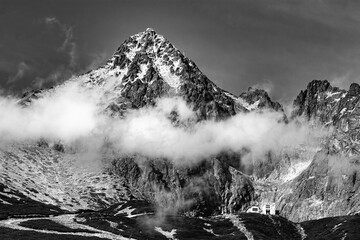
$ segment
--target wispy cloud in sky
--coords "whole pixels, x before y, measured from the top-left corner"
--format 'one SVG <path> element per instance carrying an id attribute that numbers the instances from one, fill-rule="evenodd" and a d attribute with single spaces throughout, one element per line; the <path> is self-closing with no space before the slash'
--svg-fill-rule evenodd
<path id="1" fill-rule="evenodd" d="M 355 78 L 358 82 L 360 80 L 360 76 L 354 76 L 352 72 L 348 72 L 344 74 L 339 76 L 339 75 L 334 76 L 329 78 L 329 81 L 332 86 L 342 88 L 340 89 L 345 89 L 347 90 L 351 84 L 352 82 L 353 84 Z"/>
<path id="2" fill-rule="evenodd" d="M 13 29 L 8 30 L 14 33 L 6 35 L 0 39 L 1 44 L 8 46 L 5 48 L 0 48 L 0 78 L 6 78 L 6 81 L 0 83 L 4 88 L 16 90 L 20 87 L 25 88 L 46 88 L 64 81 L 73 75 L 83 71 L 84 66 L 79 60 L 79 52 L 73 28 L 70 24 L 63 23 L 60 19 L 54 16 L 44 16 L 46 17 L 35 18 L 30 22 L 27 18 L 25 22 L 19 21 L 24 27 L 13 26 Z"/>
<path id="3" fill-rule="evenodd" d="M 260 89 L 265 90 L 270 96 L 274 88 L 274 84 L 271 81 L 267 80 L 266 81 L 260 82 L 252 86 L 251 87 L 255 89 Z"/>
<path id="4" fill-rule="evenodd" d="M 7 82 L 8 83 L 12 83 L 22 79 L 25 77 L 26 73 L 30 71 L 31 70 L 30 66 L 28 66 L 25 62 L 21 62 L 18 64 L 17 71 L 14 76 L 10 76 Z"/>
<path id="5" fill-rule="evenodd" d="M 53 67 L 55 68 L 49 72 L 47 76 L 36 76 L 34 80 L 34 86 L 38 88 L 42 88 L 46 83 L 58 83 L 61 81 L 65 80 L 71 76 L 72 74 L 76 73 L 76 67 L 78 63 L 78 57 L 77 44 L 74 39 L 73 29 L 72 27 L 62 23 L 55 17 L 47 17 L 42 21 L 49 27 L 56 31 L 59 31 L 61 36 L 63 37 L 63 41 L 59 46 L 55 46 L 55 54 L 58 52 L 68 55 L 68 61 Z"/>
<path id="6" fill-rule="evenodd" d="M 59 48 L 60 51 L 64 51 L 68 53 L 70 58 L 70 67 L 75 67 L 77 63 L 78 54 L 77 51 L 77 45 L 74 40 L 73 32 L 73 28 L 72 27 L 65 24 L 62 24 L 57 18 L 53 17 L 46 17 L 44 21 L 48 25 L 53 26 L 57 26 L 62 32 L 65 38 L 62 44 Z"/>

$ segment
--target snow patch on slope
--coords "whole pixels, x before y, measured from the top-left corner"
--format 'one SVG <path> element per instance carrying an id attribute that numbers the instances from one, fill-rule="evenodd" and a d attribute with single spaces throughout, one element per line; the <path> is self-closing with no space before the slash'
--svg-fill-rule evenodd
<path id="1" fill-rule="evenodd" d="M 170 232 L 168 231 L 161 230 L 163 229 L 159 227 L 155 227 L 155 230 L 163 235 L 169 239 L 177 240 L 176 239 L 174 236 L 176 233 L 176 229 L 172 229 Z"/>
<path id="2" fill-rule="evenodd" d="M 310 159 L 309 161 L 299 162 L 292 164 L 289 168 L 287 174 L 286 174 L 282 176 L 282 180 L 285 182 L 292 180 L 298 176 L 310 165 L 312 161 Z"/>
<path id="3" fill-rule="evenodd" d="M 300 224 L 297 224 L 295 225 L 297 230 L 301 237 L 301 240 L 305 240 L 307 236 L 307 234 L 306 234 L 304 229 L 302 228 Z"/>
<path id="4" fill-rule="evenodd" d="M 214 229 L 209 228 L 211 229 L 203 228 L 203 230 L 210 233 L 215 236 L 221 236 L 219 235 L 214 233 L 213 230 Z"/>
<path id="5" fill-rule="evenodd" d="M 132 216 L 132 212 L 136 209 L 134 208 L 127 207 L 123 209 L 122 209 L 115 214 L 114 216 L 116 216 L 120 214 L 126 214 L 128 218 L 129 217 Z M 120 205 L 119 207 L 121 207 Z"/>
<path id="6" fill-rule="evenodd" d="M 158 58 L 155 62 L 154 62 L 157 69 L 159 71 L 160 75 L 164 80 L 167 83 L 174 89 L 177 91 L 179 90 L 181 83 L 181 79 L 180 77 L 176 75 L 171 73 L 171 66 L 164 64 L 162 60 Z"/>
<path id="7" fill-rule="evenodd" d="M 80 209 L 94 209 L 116 203 L 121 202 L 126 193 L 121 184 L 121 180 L 102 172 L 102 169 L 86 169 L 78 165 L 80 156 L 75 154 L 64 154 L 53 150 L 49 148 L 23 145 L 18 145 L 14 146 L 7 146 L 5 150 L 0 149 L 0 182 L 5 184 L 10 188 L 20 192 L 31 199 L 44 203 L 58 206 L 64 209 L 72 211 Z M 92 165 L 88 163 L 89 168 Z"/>
<path id="8" fill-rule="evenodd" d="M 249 231 L 247 229 L 243 222 L 237 216 L 230 214 L 225 214 L 224 217 L 230 220 L 233 224 L 236 227 L 245 235 L 248 240 L 254 240 L 254 238 L 253 234 Z"/>
<path id="9" fill-rule="evenodd" d="M 65 235 L 79 236 L 88 237 L 95 237 L 104 239 L 123 240 L 136 240 L 132 238 L 126 238 L 122 236 L 108 232 L 95 228 L 74 222 L 74 215 L 63 215 L 53 218 L 33 218 L 13 219 L 9 219 L 0 221 L 0 227 L 10 228 L 12 229 L 26 231 L 30 231 L 48 234 Z M 45 230 L 35 229 L 21 226 L 19 225 L 23 222 L 34 220 L 42 220 L 44 219 L 51 220 L 63 225 L 69 227 L 73 229 L 82 229 L 93 232 L 95 233 L 81 232 L 60 232 L 53 230 Z"/>

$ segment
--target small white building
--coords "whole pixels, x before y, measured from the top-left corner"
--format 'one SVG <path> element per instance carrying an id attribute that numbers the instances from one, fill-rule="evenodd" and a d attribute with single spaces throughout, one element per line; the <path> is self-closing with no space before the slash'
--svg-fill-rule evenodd
<path id="1" fill-rule="evenodd" d="M 261 213 L 261 211 L 260 207 L 256 206 L 251 206 L 251 208 L 250 206 L 246 212 L 249 213 Z"/>
<path id="2" fill-rule="evenodd" d="M 276 210 L 275 203 L 265 203 L 262 205 L 261 212 L 264 214 L 274 215 L 276 214 Z"/>

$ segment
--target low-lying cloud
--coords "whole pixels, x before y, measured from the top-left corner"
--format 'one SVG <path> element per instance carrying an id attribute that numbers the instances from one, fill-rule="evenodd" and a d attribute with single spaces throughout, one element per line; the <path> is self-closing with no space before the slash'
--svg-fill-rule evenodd
<path id="1" fill-rule="evenodd" d="M 83 89 L 79 88 L 77 84 L 66 84 L 53 91 L 46 92 L 43 97 L 33 101 L 30 106 L 25 106 L 19 105 L 19 100 L 11 97 L 0 97 L 0 133 L 2 141 L 12 141 L 35 140 L 41 138 L 52 140 L 60 140 L 66 143 L 69 143 L 81 137 L 89 136 L 94 129 L 99 125 L 100 118 L 96 113 L 96 102 L 91 100 L 90 96 Z"/>
<path id="2" fill-rule="evenodd" d="M 326 131 L 303 124 L 292 122 L 287 124 L 282 121 L 282 114 L 274 112 L 256 112 L 239 114 L 222 121 L 197 121 L 195 112 L 179 97 L 158 99 L 156 105 L 136 110 L 129 110 L 123 118 L 113 118 L 106 115 L 104 110 L 106 106 L 101 103 L 99 90 L 93 90 L 80 86 L 77 81 L 71 81 L 44 94 L 41 98 L 33 101 L 31 105 L 25 107 L 18 104 L 18 100 L 10 97 L 0 97 L 0 133 L 2 141 L 15 141 L 36 140 L 41 138 L 51 141 L 60 141 L 68 145 L 76 144 L 91 149 L 100 149 L 102 144 L 109 143 L 118 156 L 135 154 L 151 158 L 166 158 L 176 163 L 193 163 L 216 155 L 224 151 L 240 152 L 245 148 L 250 151 L 253 157 L 259 157 L 270 151 L 276 151 L 286 148 L 317 144 Z M 175 112 L 177 121 L 171 116 Z"/>
<path id="3" fill-rule="evenodd" d="M 162 157 L 172 159 L 176 161 L 195 161 L 213 156 L 224 151 L 241 152 L 244 148 L 250 149 L 254 157 L 259 156 L 271 150 L 279 150 L 285 147 L 293 147 L 313 141 L 315 137 L 323 135 L 319 129 L 316 134 L 313 129 L 306 125 L 299 125 L 294 123 L 286 124 L 281 122 L 282 114 L 273 112 L 239 114 L 223 121 L 207 121 L 195 123 L 187 127 L 174 127 L 171 121 L 167 118 L 168 112 L 164 112 L 159 106 L 152 108 L 146 108 L 129 113 L 125 119 L 115 122 L 114 128 L 118 130 L 110 134 L 112 142 L 115 142 L 123 153 L 131 154 L 135 153 L 151 157 Z M 173 102 L 176 107 L 177 102 Z"/>

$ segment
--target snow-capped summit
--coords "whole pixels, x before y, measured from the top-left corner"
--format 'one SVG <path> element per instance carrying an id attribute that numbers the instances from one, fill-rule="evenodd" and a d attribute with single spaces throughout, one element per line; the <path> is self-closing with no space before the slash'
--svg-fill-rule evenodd
<path id="1" fill-rule="evenodd" d="M 196 65 L 162 35 L 158 34 L 151 28 L 147 28 L 146 30 L 130 37 L 123 42 L 105 64 L 78 77 L 79 81 L 87 87 L 97 89 L 103 106 L 112 115 L 122 115 L 128 109 L 135 109 L 150 105 L 154 105 L 157 99 L 166 96 L 181 96 L 193 109 L 197 115 L 199 120 L 214 119 L 223 119 L 241 112 L 247 112 L 265 108 L 277 111 L 282 111 L 280 104 L 272 102 L 265 91 L 248 92 L 252 97 L 242 97 L 245 93 L 238 97 L 220 88 L 206 77 Z M 31 91 L 21 102 L 29 105 L 33 99 L 38 99 Z M 255 97 L 258 102 L 254 102 Z"/>
<path id="2" fill-rule="evenodd" d="M 130 37 L 121 44 L 105 65 L 84 75 L 87 84 L 91 86 L 102 86 L 108 97 L 107 104 L 107 108 L 114 112 L 122 112 L 129 108 L 138 108 L 148 105 L 154 104 L 156 99 L 163 96 L 181 96 L 192 106 L 200 119 L 220 119 L 225 118 L 240 112 L 245 112 L 257 109 L 257 108 L 248 109 L 249 103 L 219 88 L 203 74 L 193 61 L 188 58 L 164 37 L 156 33 L 153 29 L 149 28 L 144 31 Z"/>

